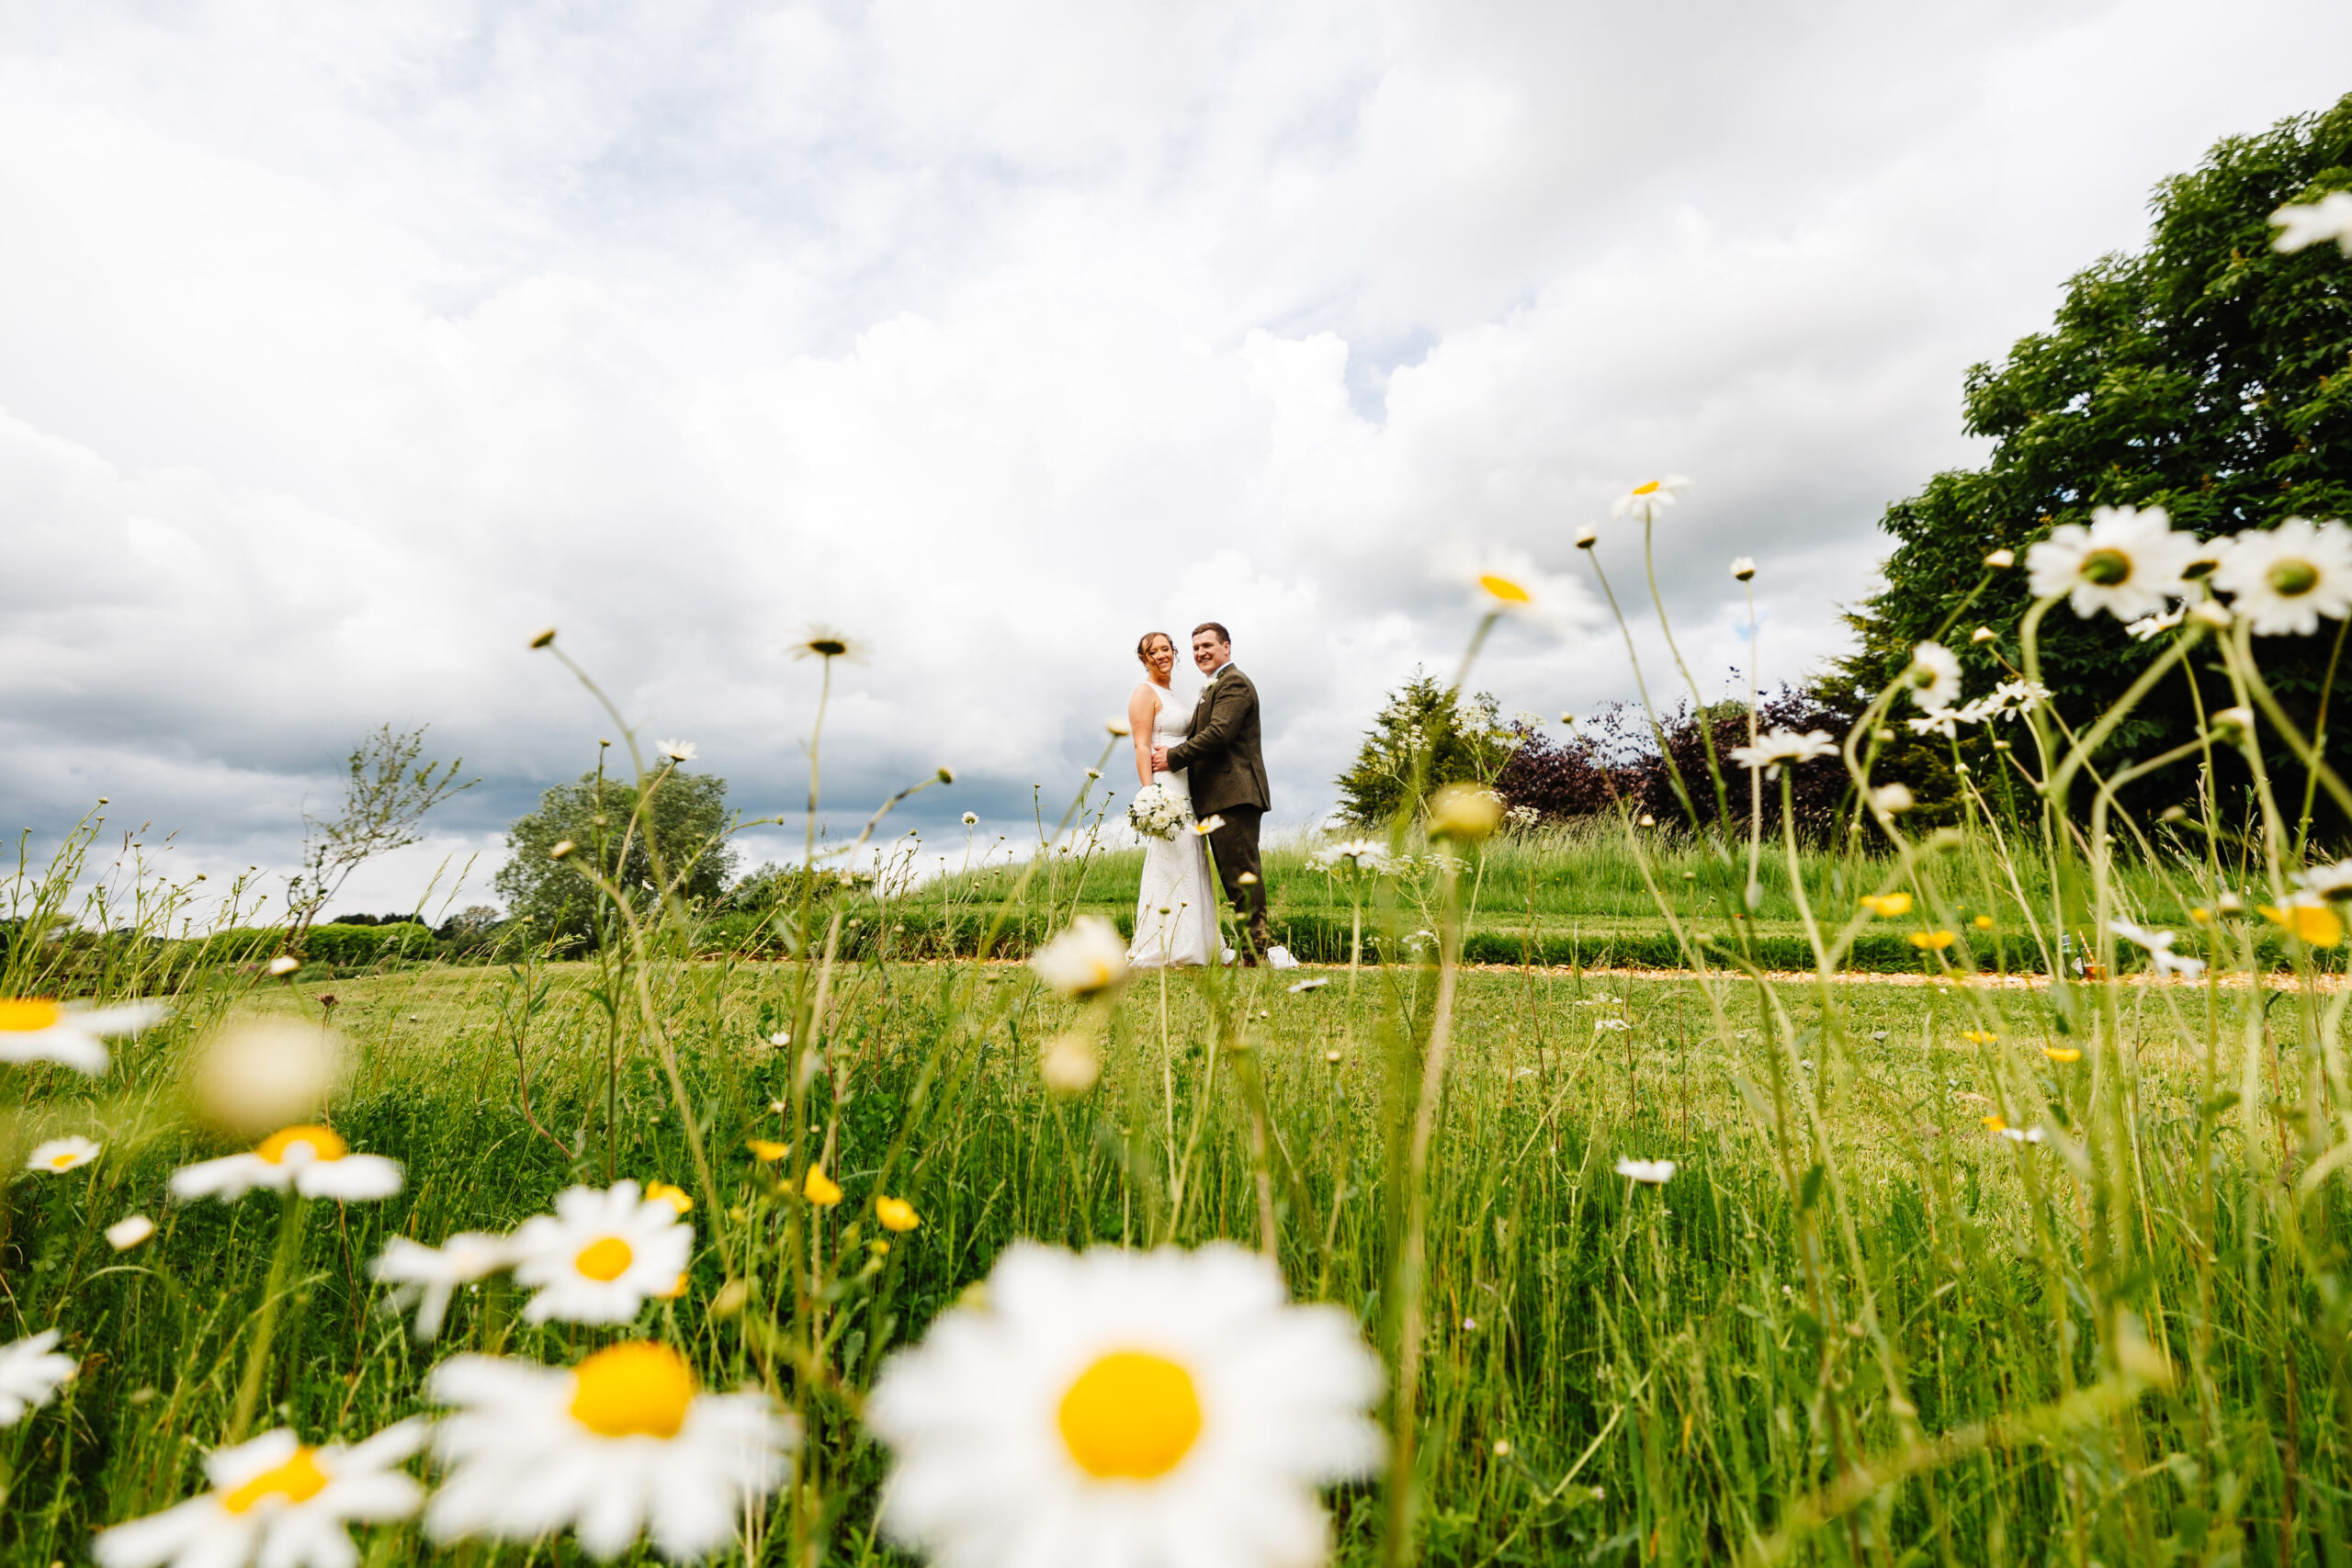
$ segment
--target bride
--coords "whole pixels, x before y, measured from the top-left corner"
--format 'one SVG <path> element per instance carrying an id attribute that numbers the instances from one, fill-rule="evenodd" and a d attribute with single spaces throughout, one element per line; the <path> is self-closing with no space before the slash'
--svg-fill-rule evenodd
<path id="1" fill-rule="evenodd" d="M 1216 917 L 1204 840 L 1188 828 L 1179 829 L 1173 840 L 1144 835 L 1145 858 L 1129 964 L 1138 966 L 1210 964 L 1215 951 Z M 1182 802 L 1190 803 L 1184 773 L 1153 772 L 1152 749 L 1172 747 L 1185 739 L 1190 716 L 1179 707 L 1170 684 L 1178 652 L 1169 635 L 1153 631 L 1140 639 L 1136 652 L 1148 677 L 1136 687 L 1127 707 L 1139 786 L 1159 784 Z"/>

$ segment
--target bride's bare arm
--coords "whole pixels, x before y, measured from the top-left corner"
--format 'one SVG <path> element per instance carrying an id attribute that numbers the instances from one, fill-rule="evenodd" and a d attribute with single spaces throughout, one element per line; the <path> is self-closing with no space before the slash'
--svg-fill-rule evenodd
<path id="1" fill-rule="evenodd" d="M 1154 743 L 1153 728 L 1159 706 L 1149 688 L 1144 684 L 1138 684 L 1131 696 L 1127 716 L 1134 747 L 1139 786 L 1148 786 L 1154 782 L 1151 765 L 1151 754 Z"/>

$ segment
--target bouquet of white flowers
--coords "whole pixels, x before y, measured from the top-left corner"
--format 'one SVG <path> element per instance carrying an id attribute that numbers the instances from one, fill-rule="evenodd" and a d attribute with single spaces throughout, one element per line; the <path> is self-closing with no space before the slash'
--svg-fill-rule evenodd
<path id="1" fill-rule="evenodd" d="M 1193 820 L 1188 801 L 1162 785 L 1155 784 L 1141 788 L 1133 798 L 1127 810 L 1128 822 L 1140 834 L 1172 840 Z"/>

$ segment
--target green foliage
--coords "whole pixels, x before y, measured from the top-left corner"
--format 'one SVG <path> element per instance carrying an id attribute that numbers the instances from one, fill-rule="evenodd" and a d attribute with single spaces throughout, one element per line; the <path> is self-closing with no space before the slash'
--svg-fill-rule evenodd
<path id="1" fill-rule="evenodd" d="M 1840 694 L 1876 691 L 1900 672 L 1917 641 L 1948 635 L 1964 660 L 1971 696 L 1997 680 L 1996 657 L 2017 660 L 2013 634 L 1979 647 L 1965 642 L 1974 626 L 2011 626 L 2029 601 L 2023 564 L 2027 547 L 2060 524 L 2086 522 L 2099 504 L 2158 505 L 2203 537 L 2274 525 L 2291 514 L 2327 519 L 2352 513 L 2352 267 L 2332 244 L 2285 256 L 2270 249 L 2272 211 L 2352 186 L 2352 96 L 2324 114 L 2286 120 L 2266 135 L 2222 141 L 2198 171 L 2165 180 L 2155 195 L 2151 242 L 2142 254 L 2106 256 L 2073 278 L 2052 329 L 2019 341 L 2001 366 L 1977 365 L 1966 377 L 1965 429 L 1996 442 L 1984 468 L 1944 472 L 1887 512 L 1883 525 L 1900 543 L 1886 567 L 1886 587 L 1849 618 L 1861 645 L 1831 677 Z M 2135 642 L 2109 616 L 2081 622 L 2063 606 L 2043 624 L 2042 668 L 2063 717 L 2080 724 L 2109 705 L 2164 646 Z M 2267 638 L 2260 654 L 2274 688 L 2307 725 L 2328 675 L 2335 637 Z M 2190 738 L 2196 714 L 2186 682 L 2170 681 L 2116 731 L 2109 752 L 2147 755 Z M 1971 604 L 1987 552 L 2013 548 L 2019 561 Z M 2233 704 L 2217 669 L 2198 671 L 2209 711 Z M 1926 800 L 1940 783 L 1896 761 L 1887 776 L 1905 776 Z M 2186 793 L 2186 779 L 2155 785 L 2165 801 Z M 1986 736 L 1974 736 L 1972 761 L 1991 761 Z M 2352 756 L 2352 734 L 2335 736 L 2328 750 Z M 2338 674 L 2336 705 L 2352 697 L 2352 680 Z"/>
<path id="2" fill-rule="evenodd" d="M 430 929 L 417 922 L 375 925 L 331 923 L 311 928 L 304 940 L 303 955 L 309 959 L 341 966 L 367 965 L 392 959 L 425 957 L 435 950 L 435 938 Z"/>
<path id="3" fill-rule="evenodd" d="M 505 839 L 512 856 L 493 881 L 512 917 L 528 922 L 534 940 L 576 945 L 594 931 L 602 897 L 588 874 L 596 870 L 626 897 L 649 906 L 664 892 L 660 877 L 668 877 L 669 889 L 693 904 L 709 904 L 721 897 L 737 855 L 720 836 L 729 825 L 725 781 L 714 775 L 690 774 L 673 769 L 658 775 L 642 801 L 636 787 L 593 772 L 543 794 L 538 810 L 514 822 Z M 552 859 L 554 846 L 568 840 L 575 846 L 564 861 Z"/>
<path id="4" fill-rule="evenodd" d="M 1390 695 L 1363 742 L 1354 763 L 1337 780 L 1340 811 L 1348 822 L 1366 827 L 1385 827 L 1408 807 L 1417 782 L 1424 791 L 1458 781 L 1490 784 L 1513 754 L 1516 738 L 1499 723 L 1496 698 L 1486 693 L 1465 699 L 1423 672 Z"/>

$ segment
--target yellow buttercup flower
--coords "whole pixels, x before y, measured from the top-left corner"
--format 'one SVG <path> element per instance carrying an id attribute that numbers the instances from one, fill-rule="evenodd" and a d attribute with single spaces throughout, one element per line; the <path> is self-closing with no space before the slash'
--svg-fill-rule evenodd
<path id="1" fill-rule="evenodd" d="M 1923 950 L 1940 952 L 1949 947 L 1957 940 L 1955 932 L 1946 930 L 1908 932 L 1908 941 L 1916 947 Z"/>
<path id="2" fill-rule="evenodd" d="M 1863 896 L 1860 900 L 1860 906 L 1882 917 L 1899 917 L 1909 912 L 1914 904 L 1910 893 L 1898 891 L 1881 895 Z"/>
<path id="3" fill-rule="evenodd" d="M 1984 1031 L 1970 1030 L 1962 1032 L 1962 1038 L 1973 1043 L 1981 1044 L 1989 1044 L 1996 1043 L 1998 1036 L 1996 1032 Z"/>
<path id="4" fill-rule="evenodd" d="M 876 1199 L 876 1216 L 884 1227 L 894 1232 L 911 1232 L 922 1224 L 920 1217 L 910 1203 L 903 1200 L 884 1196 Z"/>
<path id="5" fill-rule="evenodd" d="M 1989 1131 L 2001 1132 L 2007 1128 L 2007 1124 L 2003 1117 L 1995 1114 L 1983 1117 L 1983 1123 Z"/>
<path id="6" fill-rule="evenodd" d="M 657 1180 L 649 1183 L 644 1191 L 644 1197 L 648 1201 L 655 1201 L 666 1202 L 680 1215 L 689 1213 L 694 1207 L 694 1199 L 681 1188 L 666 1182 Z"/>
<path id="7" fill-rule="evenodd" d="M 1976 929 L 1988 931 L 1994 929 L 1995 921 L 1991 915 L 1980 914 L 1973 918 L 1973 924 Z"/>
<path id="8" fill-rule="evenodd" d="M 808 1168 L 802 1186 L 802 1193 L 808 1201 L 820 1207 L 830 1207 L 837 1204 L 842 1200 L 843 1190 L 839 1185 L 826 1176 L 820 1165 L 812 1164 Z"/>
<path id="9" fill-rule="evenodd" d="M 747 1140 L 745 1147 L 762 1163 L 772 1163 L 783 1159 L 790 1152 L 787 1145 L 774 1141 L 755 1138 Z"/>
<path id="10" fill-rule="evenodd" d="M 2043 1047 L 2043 1054 L 2054 1062 L 2070 1063 L 2080 1059 L 2082 1052 L 2077 1048 Z"/>

